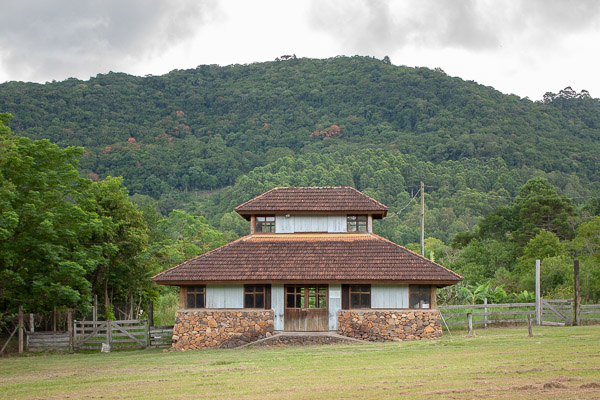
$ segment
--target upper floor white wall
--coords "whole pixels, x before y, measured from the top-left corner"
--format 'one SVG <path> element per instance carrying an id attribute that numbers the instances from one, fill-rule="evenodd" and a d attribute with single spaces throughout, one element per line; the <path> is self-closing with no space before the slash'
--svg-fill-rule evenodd
<path id="1" fill-rule="evenodd" d="M 323 215 L 291 215 L 287 217 L 284 215 L 276 215 L 276 222 L 275 233 L 290 233 L 313 232 L 338 233 L 347 232 L 346 215 L 333 215 L 329 216 Z"/>

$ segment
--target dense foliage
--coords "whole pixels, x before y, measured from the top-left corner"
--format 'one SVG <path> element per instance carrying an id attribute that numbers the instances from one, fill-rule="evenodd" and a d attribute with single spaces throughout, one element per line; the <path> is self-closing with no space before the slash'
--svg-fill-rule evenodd
<path id="1" fill-rule="evenodd" d="M 557 173 L 557 180 L 569 181 L 574 187 L 568 195 L 579 195 L 579 182 L 598 191 L 599 173 L 595 166 L 600 160 L 600 123 L 599 102 L 584 91 L 579 94 L 566 89 L 557 94 L 547 93 L 542 103 L 505 95 L 491 88 L 450 77 L 436 69 L 400 67 L 367 57 L 340 57 L 324 60 L 302 59 L 231 66 L 203 65 L 191 70 L 177 70 L 163 76 L 137 77 L 119 73 L 101 74 L 87 81 L 73 79 L 45 84 L 11 82 L 0 85 L 0 109 L 15 116 L 11 126 L 16 133 L 35 139 L 46 138 L 61 146 L 85 146 L 87 151 L 80 168 L 93 179 L 122 175 L 130 192 L 145 194 L 161 200 L 163 213 L 179 207 L 196 198 L 189 193 L 232 185 L 238 176 L 285 156 L 295 154 L 340 152 L 344 154 L 358 154 L 365 148 L 380 148 L 412 155 L 423 161 L 438 163 L 449 160 L 502 158 L 508 168 L 538 170 Z"/>
<path id="2" fill-rule="evenodd" d="M 465 288 L 491 285 L 511 293 L 531 290 L 531 267 L 533 259 L 542 257 L 547 268 L 546 295 L 566 295 L 573 256 L 584 260 L 582 271 L 587 298 L 599 298 L 600 290 L 597 217 L 600 213 L 600 102 L 585 91 L 578 93 L 569 88 L 544 95 L 543 101 L 535 102 L 446 75 L 443 71 L 400 66 L 366 57 L 338 57 L 324 60 L 299 59 L 231 66 L 204 65 L 191 70 L 177 70 L 163 76 L 137 77 L 119 73 L 101 74 L 87 81 L 72 79 L 44 84 L 11 82 L 0 85 L 0 110 L 15 114 L 10 126 L 16 134 L 37 140 L 46 138 L 64 148 L 60 150 L 46 141 L 10 140 L 62 154 L 68 166 L 60 198 L 69 200 L 64 208 L 81 208 L 81 221 L 98 221 L 78 224 L 75 212 L 74 227 L 62 226 L 74 237 L 102 245 L 86 246 L 75 240 L 70 253 L 74 257 L 81 248 L 90 263 L 82 290 L 132 302 L 132 286 L 149 295 L 153 289 L 142 284 L 148 275 L 248 232 L 248 223 L 231 211 L 234 206 L 275 186 L 352 185 L 391 207 L 388 218 L 375 222 L 375 232 L 413 249 L 419 238 L 418 182 L 425 180 L 427 255 L 466 276 Z M 62 214 L 44 210 L 45 200 L 30 211 L 41 223 Z M 34 163 L 22 169 L 42 179 L 54 179 Z M 12 211 L 2 215 L 2 227 L 10 234 L 14 220 Z M 12 195 L 12 178 L 3 180 L 3 205 Z M 129 257 L 134 276 L 122 275 Z M 132 197 L 128 199 L 121 182 L 109 176 L 121 176 Z M 42 244 L 44 230 L 35 228 Z M 7 151 L 1 161 L 9 168 Z M 78 158 L 81 177 L 74 173 Z M 68 146 L 85 146 L 85 151 Z"/>
<path id="3" fill-rule="evenodd" d="M 157 288 L 149 279 L 151 275 L 171 266 L 173 262 L 194 256 L 226 242 L 227 238 L 210 228 L 202 217 L 193 217 L 182 211 L 174 211 L 167 217 L 161 217 L 153 207 L 145 207 L 142 211 L 130 201 L 121 179 L 108 177 L 104 180 L 95 182 L 78 174 L 77 163 L 85 150 L 73 147 L 62 149 L 46 140 L 31 141 L 27 138 L 14 137 L 5 124 L 10 120 L 10 114 L 0 114 L 0 327 L 5 321 L 5 316 L 13 314 L 21 304 L 26 312 L 45 312 L 53 309 L 75 308 L 84 316 L 91 304 L 93 294 L 98 295 L 106 318 L 114 317 L 116 303 L 124 310 L 140 310 L 147 300 L 157 296 Z M 154 217 L 156 224 L 150 224 L 146 221 Z"/>

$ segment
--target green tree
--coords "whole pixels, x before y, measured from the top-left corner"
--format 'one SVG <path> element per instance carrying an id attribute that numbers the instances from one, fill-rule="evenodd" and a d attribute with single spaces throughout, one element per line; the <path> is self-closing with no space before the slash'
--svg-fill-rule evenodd
<path id="1" fill-rule="evenodd" d="M 146 299 L 155 295 L 156 289 L 154 284 L 149 280 L 152 271 L 140 256 L 148 243 L 148 228 L 144 222 L 143 215 L 129 199 L 126 188 L 122 187 L 122 178 L 107 177 L 104 181 L 94 182 L 90 188 L 95 200 L 89 209 L 101 218 L 104 229 L 101 234 L 94 237 L 92 242 L 97 243 L 94 247 L 101 248 L 102 259 L 98 266 L 88 277 L 95 291 L 110 310 L 110 305 L 117 303 L 129 305 L 128 311 L 135 309 L 139 311 L 141 304 L 145 304 Z"/>
<path id="2" fill-rule="evenodd" d="M 74 307 L 84 308 L 90 304 L 91 285 L 85 276 L 94 271 L 101 259 L 100 248 L 91 240 L 105 230 L 102 221 L 89 207 L 94 204 L 94 199 L 89 190 L 92 182 L 79 176 L 77 169 L 77 159 L 84 153 L 82 148 L 70 148 L 62 149 L 46 140 L 32 141 L 26 138 L 14 138 L 6 125 L 11 116 L 7 114 L 0 114 L 0 301 L 2 310 L 14 311 L 20 303 L 30 312 L 45 311 L 53 308 Z"/>
<path id="3" fill-rule="evenodd" d="M 518 218 L 520 226 L 514 233 L 516 240 L 523 244 L 537 234 L 541 229 L 555 234 L 560 238 L 564 240 L 573 238 L 574 232 L 569 220 L 575 214 L 575 210 L 570 200 L 562 196 L 558 195 L 556 188 L 543 178 L 532 178 L 519 190 L 519 194 L 512 205 L 516 211 L 515 216 Z"/>

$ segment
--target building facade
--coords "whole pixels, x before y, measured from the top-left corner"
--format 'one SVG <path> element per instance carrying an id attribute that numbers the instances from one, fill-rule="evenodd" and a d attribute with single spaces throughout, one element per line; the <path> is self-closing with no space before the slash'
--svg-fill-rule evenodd
<path id="1" fill-rule="evenodd" d="M 278 331 L 333 331 L 349 337 L 373 341 L 426 339 L 441 336 L 440 316 L 436 303 L 436 289 L 459 282 L 463 278 L 446 268 L 377 235 L 372 233 L 372 220 L 384 218 L 389 210 L 386 206 L 350 187 L 302 187 L 298 188 L 275 188 L 236 207 L 235 211 L 250 222 L 250 235 L 182 263 L 153 277 L 157 283 L 180 286 L 180 309 L 176 312 L 173 349 L 182 350 L 210 347 L 233 347 L 269 336 Z"/>

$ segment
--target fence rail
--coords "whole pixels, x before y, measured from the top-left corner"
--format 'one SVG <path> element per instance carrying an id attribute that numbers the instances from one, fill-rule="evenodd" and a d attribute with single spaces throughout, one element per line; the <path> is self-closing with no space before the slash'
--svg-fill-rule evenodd
<path id="1" fill-rule="evenodd" d="M 468 314 L 471 314 L 473 324 L 482 325 L 505 323 L 527 323 L 527 315 L 535 316 L 535 303 L 505 303 L 503 304 L 489 304 L 455 305 L 440 306 L 438 307 L 448 326 L 453 326 L 468 325 Z M 572 300 L 567 300 L 543 299 L 542 316 L 542 325 L 560 325 L 571 324 L 573 320 L 573 306 Z M 594 323 L 600 321 L 600 304 L 580 305 L 581 323 Z"/>
<path id="2" fill-rule="evenodd" d="M 147 320 L 119 320 L 115 321 L 74 321 L 74 345 L 76 349 L 98 350 L 101 349 L 103 344 L 109 345 L 111 349 L 120 349 L 143 348 L 147 347 L 149 333 Z"/>
<path id="3" fill-rule="evenodd" d="M 27 350 L 32 352 L 47 351 L 70 351 L 70 332 L 26 332 L 26 344 Z"/>
<path id="4" fill-rule="evenodd" d="M 149 345 L 152 347 L 170 347 L 172 343 L 173 326 L 157 326 L 153 327 L 150 327 L 149 336 Z"/>

